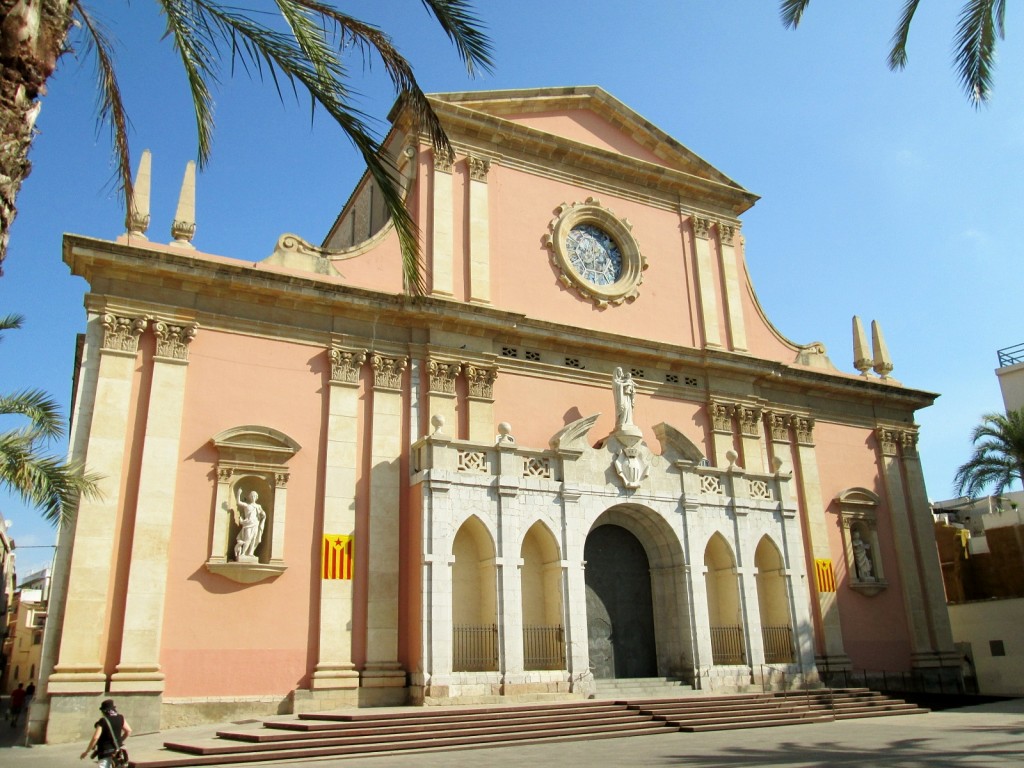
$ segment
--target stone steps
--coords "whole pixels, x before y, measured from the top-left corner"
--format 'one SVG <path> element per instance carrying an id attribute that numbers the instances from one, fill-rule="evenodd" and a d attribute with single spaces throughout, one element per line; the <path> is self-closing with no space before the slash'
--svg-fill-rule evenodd
<path id="1" fill-rule="evenodd" d="M 609 698 L 617 700 L 647 698 L 664 698 L 685 696 L 694 694 L 692 686 L 683 684 L 680 680 L 671 678 L 656 678 L 636 678 L 602 679 L 595 680 L 596 695 L 603 699 Z"/>
<path id="2" fill-rule="evenodd" d="M 398 710 L 303 714 L 291 720 L 267 721 L 260 726 L 217 731 L 216 737 L 167 743 L 160 752 L 133 756 L 136 768 L 177 768 L 181 766 L 221 765 L 270 761 L 304 761 L 321 757 L 377 754 L 386 752 L 429 751 L 560 741 L 801 724 L 857 717 L 918 713 L 926 711 L 862 688 L 837 691 L 786 692 L 716 696 L 703 695 L 615 701 L 608 700 L 492 707 L 404 708 Z"/>

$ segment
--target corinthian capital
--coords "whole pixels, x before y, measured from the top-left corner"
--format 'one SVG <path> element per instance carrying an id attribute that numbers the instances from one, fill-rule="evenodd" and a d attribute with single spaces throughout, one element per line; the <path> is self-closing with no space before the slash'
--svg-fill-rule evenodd
<path id="1" fill-rule="evenodd" d="M 736 409 L 735 405 L 723 403 L 716 401 L 710 401 L 707 406 L 708 414 L 711 420 L 714 431 L 732 433 L 732 419 L 735 413 Z"/>
<path id="2" fill-rule="evenodd" d="M 467 163 L 469 168 L 471 180 L 486 182 L 490 166 L 490 160 L 473 156 L 467 157 Z"/>
<path id="3" fill-rule="evenodd" d="M 709 232 L 712 222 L 709 218 L 694 215 L 690 217 L 693 228 L 696 238 L 707 240 L 709 237 Z"/>
<path id="4" fill-rule="evenodd" d="M 101 321 L 104 332 L 101 347 L 105 350 L 136 353 L 138 348 L 138 339 L 145 330 L 147 321 L 145 317 L 127 317 L 110 314 L 104 314 Z"/>
<path id="5" fill-rule="evenodd" d="M 398 390 L 402 389 L 402 379 L 409 360 L 404 357 L 390 357 L 374 354 L 371 360 L 374 376 L 374 388 Z"/>
<path id="6" fill-rule="evenodd" d="M 365 362 L 367 356 L 365 350 L 354 350 L 339 348 L 331 348 L 328 352 L 331 363 L 331 381 L 336 383 L 351 384 L 357 384 L 359 380 L 360 370 Z"/>
<path id="7" fill-rule="evenodd" d="M 735 409 L 740 428 L 742 434 L 750 436 L 759 436 L 759 424 L 761 416 L 761 411 L 760 409 L 738 404 Z"/>
<path id="8" fill-rule="evenodd" d="M 455 380 L 461 369 L 461 363 L 442 361 L 430 359 L 427 364 L 428 376 L 428 388 L 430 393 L 455 394 Z"/>
<path id="9" fill-rule="evenodd" d="M 187 361 L 189 345 L 196 335 L 198 328 L 197 324 L 181 325 L 173 325 L 157 320 L 152 325 L 156 340 L 156 356 L 161 357 Z"/>
<path id="10" fill-rule="evenodd" d="M 493 399 L 493 385 L 497 375 L 497 368 L 486 368 L 467 364 L 464 369 L 469 385 L 469 393 L 470 397 L 485 399 Z"/>

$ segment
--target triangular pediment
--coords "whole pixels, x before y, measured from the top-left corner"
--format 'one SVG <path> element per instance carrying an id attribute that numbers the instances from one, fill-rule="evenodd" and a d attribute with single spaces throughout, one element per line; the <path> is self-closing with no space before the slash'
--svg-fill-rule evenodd
<path id="1" fill-rule="evenodd" d="M 529 132 L 549 135 L 560 139 L 665 168 L 726 187 L 754 202 L 755 196 L 675 139 L 596 85 L 574 87 L 431 94 L 429 98 L 442 117 L 453 112 L 472 112 Z M 495 131 L 500 133 L 499 123 L 495 123 Z"/>

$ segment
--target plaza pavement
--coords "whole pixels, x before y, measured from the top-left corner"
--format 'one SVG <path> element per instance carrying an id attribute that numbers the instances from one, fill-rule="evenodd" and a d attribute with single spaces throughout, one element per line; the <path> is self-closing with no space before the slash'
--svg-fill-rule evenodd
<path id="1" fill-rule="evenodd" d="M 912 716 L 890 716 L 828 723 L 692 734 L 668 732 L 660 735 L 468 750 L 386 754 L 372 757 L 328 758 L 301 763 L 324 768 L 419 768 L 516 768 L 553 765 L 559 768 L 643 767 L 730 768 L 823 768 L 837 766 L 844 768 L 930 768 L 934 766 L 953 768 L 1019 768 L 1024 765 L 1024 698 Z M 52 768 L 77 764 L 85 743 L 65 745 L 11 746 L 19 731 L 0 721 L 0 767 L 5 768 Z M 153 755 L 165 740 L 211 735 L 219 726 L 202 726 L 131 737 L 126 744 L 133 758 Z M 278 768 L 297 762 L 264 762 L 245 764 Z"/>

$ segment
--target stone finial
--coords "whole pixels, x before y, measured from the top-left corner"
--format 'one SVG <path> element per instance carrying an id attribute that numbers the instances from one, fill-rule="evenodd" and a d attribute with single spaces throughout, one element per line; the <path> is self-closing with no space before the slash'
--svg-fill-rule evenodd
<path id="1" fill-rule="evenodd" d="M 853 318 L 853 342 L 854 358 L 853 365 L 865 378 L 868 377 L 868 372 L 874 364 L 874 359 L 869 349 L 865 332 L 860 317 L 855 315 Z"/>
<path id="2" fill-rule="evenodd" d="M 188 161 L 186 167 L 178 201 L 176 213 L 171 229 L 171 234 L 174 239 L 171 244 L 192 249 L 191 241 L 194 236 L 196 228 L 195 201 L 195 161 Z"/>
<path id="3" fill-rule="evenodd" d="M 151 153 L 148 149 L 143 151 L 134 181 L 132 197 L 128 202 L 128 210 L 126 218 L 126 224 L 127 236 L 146 240 L 145 233 L 150 225 L 151 157 Z"/>
<path id="4" fill-rule="evenodd" d="M 873 363 L 873 369 L 883 380 L 888 378 L 894 367 L 878 322 L 873 320 L 871 325 L 872 329 Z"/>
<path id="5" fill-rule="evenodd" d="M 507 444 L 513 444 L 516 442 L 514 437 L 512 434 L 512 428 L 509 422 L 501 422 L 498 426 L 498 434 L 495 440 L 496 445 Z"/>

